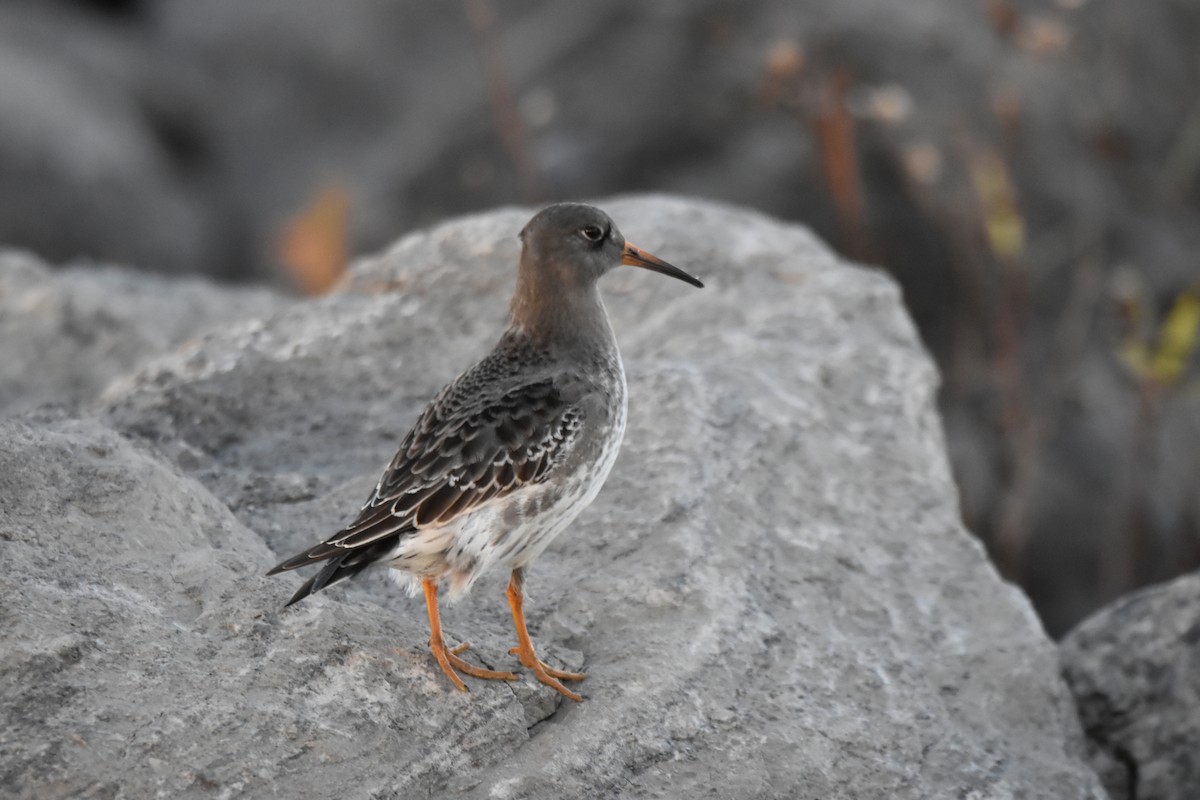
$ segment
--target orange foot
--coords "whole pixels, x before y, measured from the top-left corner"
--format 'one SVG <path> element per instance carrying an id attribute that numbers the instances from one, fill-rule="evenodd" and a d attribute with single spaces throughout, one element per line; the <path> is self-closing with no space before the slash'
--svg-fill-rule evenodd
<path id="1" fill-rule="evenodd" d="M 509 653 L 517 655 L 524 666 L 530 669 L 541 683 L 550 687 L 576 702 L 582 702 L 582 697 L 566 688 L 560 681 L 564 680 L 573 681 L 582 680 L 587 676 L 583 673 L 577 673 L 558 670 L 548 666 L 537 657 L 528 633 L 523 612 L 523 570 L 519 568 L 513 570 L 507 594 L 515 625 L 519 644 L 511 649 Z"/>
<path id="2" fill-rule="evenodd" d="M 532 670 L 535 676 L 541 683 L 550 687 L 576 702 L 582 702 L 582 697 L 566 688 L 560 681 L 580 681 L 586 679 L 586 674 L 566 671 L 553 668 L 543 662 L 537 657 L 532 648 L 524 649 L 519 645 L 510 649 L 510 654 L 517 655 L 524 666 Z"/>
<path id="3" fill-rule="evenodd" d="M 453 648 L 447 648 L 444 640 L 439 638 L 435 639 L 431 638 L 430 645 L 432 653 L 444 672 L 461 691 L 469 691 L 457 672 L 461 672 L 480 679 L 515 681 L 518 677 L 515 673 L 506 671 L 495 671 L 474 666 L 457 656 L 470 647 L 468 643 L 463 643 Z"/>
<path id="4" fill-rule="evenodd" d="M 469 691 L 457 672 L 483 679 L 517 681 L 517 675 L 511 672 L 491 670 L 475 667 L 457 656 L 470 646 L 465 642 L 453 648 L 447 648 L 443 637 L 437 603 L 437 583 L 430 579 L 423 579 L 423 586 L 430 622 L 431 633 L 430 646 L 433 655 L 443 671 L 460 691 Z"/>

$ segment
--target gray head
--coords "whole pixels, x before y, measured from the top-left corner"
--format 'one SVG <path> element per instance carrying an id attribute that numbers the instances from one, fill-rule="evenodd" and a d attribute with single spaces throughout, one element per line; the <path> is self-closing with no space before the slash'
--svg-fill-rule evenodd
<path id="1" fill-rule="evenodd" d="M 697 287 L 704 286 L 697 278 L 628 243 L 607 214 L 592 206 L 576 203 L 561 203 L 547 207 L 534 216 L 520 233 L 522 248 L 517 289 L 512 308 L 514 322 L 526 326 L 537 326 L 538 317 L 561 316 L 577 311 L 573 306 L 593 300 L 597 281 L 608 271 L 623 264 L 645 268 L 680 279 Z"/>

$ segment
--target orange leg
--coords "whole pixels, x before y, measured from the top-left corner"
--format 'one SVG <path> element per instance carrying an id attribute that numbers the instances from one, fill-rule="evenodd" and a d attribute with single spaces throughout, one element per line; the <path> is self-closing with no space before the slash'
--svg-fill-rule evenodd
<path id="1" fill-rule="evenodd" d="M 432 653 L 443 671 L 461 691 L 467 691 L 467 687 L 455 670 L 482 679 L 505 680 L 516 680 L 517 676 L 512 672 L 488 670 L 474 666 L 459 658 L 457 654 L 467 649 L 470 645 L 464 642 L 452 649 L 447 647 L 443 637 L 437 600 L 437 584 L 434 580 L 426 578 L 422 582 L 430 623 L 431 634 L 430 645 Z"/>
<path id="2" fill-rule="evenodd" d="M 523 570 L 519 568 L 513 570 L 507 592 L 507 597 L 511 608 L 519 644 L 509 652 L 517 655 L 524 666 L 532 670 L 539 681 L 577 702 L 582 702 L 582 697 L 564 687 L 560 680 L 576 681 L 585 679 L 586 674 L 558 670 L 548 666 L 536 656 L 527 628 L 523 612 Z"/>

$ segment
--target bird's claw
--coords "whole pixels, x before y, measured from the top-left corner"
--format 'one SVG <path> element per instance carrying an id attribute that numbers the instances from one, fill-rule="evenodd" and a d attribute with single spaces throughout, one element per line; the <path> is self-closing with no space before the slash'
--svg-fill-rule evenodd
<path id="1" fill-rule="evenodd" d="M 531 670 L 539 682 L 552 688 L 575 702 L 582 702 L 582 696 L 566 688 L 560 681 L 579 681 L 586 678 L 586 674 L 566 671 L 553 668 L 541 661 L 531 649 L 525 649 L 519 646 L 515 646 L 509 650 L 510 654 L 517 655 L 523 666 Z"/>
<path id="2" fill-rule="evenodd" d="M 431 650 L 443 671 L 451 680 L 459 690 L 466 692 L 468 688 L 459 676 L 459 672 L 481 679 L 514 681 L 519 677 L 513 672 L 491 670 L 475 666 L 458 657 L 458 653 L 462 652 L 470 647 L 468 643 L 463 643 L 453 648 L 448 648 L 443 641 L 433 640 L 430 643 Z"/>

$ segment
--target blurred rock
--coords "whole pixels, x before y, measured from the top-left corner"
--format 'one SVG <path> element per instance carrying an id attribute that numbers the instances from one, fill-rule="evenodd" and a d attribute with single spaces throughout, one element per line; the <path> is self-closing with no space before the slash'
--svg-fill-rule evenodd
<path id="1" fill-rule="evenodd" d="M 470 695 L 457 694 L 430 660 L 424 607 L 378 575 L 281 609 L 297 577 L 262 578 L 276 557 L 327 534 L 353 512 L 418 410 L 439 385 L 488 348 L 501 329 L 525 210 L 504 210 L 421 231 L 357 266 L 339 294 L 282 308 L 259 323 L 219 329 L 143 368 L 110 397 L 103 421 L 0 425 L 0 536 L 4 625 L 0 786 L 13 797 L 264 795 L 577 798 L 620 792 L 623 797 L 1102 797 L 1050 644 L 1022 594 L 999 579 L 976 541 L 962 528 L 934 403 L 937 378 L 890 279 L 840 262 L 804 230 L 728 207 L 644 197 L 605 203 L 631 240 L 704 276 L 702 291 L 634 269 L 606 277 L 606 292 L 631 379 L 628 443 L 602 496 L 531 570 L 531 626 L 547 659 L 589 672 L 578 707 L 525 676 L 515 685 L 472 681 Z M 472 641 L 472 657 L 492 666 L 511 666 L 504 575 L 492 575 L 445 615 L 450 637 Z"/>
<path id="2" fill-rule="evenodd" d="M 231 231 L 216 227 L 199 179 L 188 172 L 186 141 L 201 135 L 171 121 L 157 98 L 186 105 L 186 83 L 170 64 L 153 64 L 135 39 L 99 19 L 73 14 L 66 6 L 52 3 L 8 3 L 0 7 L 0 188 L 0 244 L 31 249 L 52 262 L 91 257 L 157 271 L 223 273 L 217 262 L 231 254 L 222 245 L 230 240 Z"/>
<path id="3" fill-rule="evenodd" d="M 54 271 L 28 253 L 0 250 L 0 416 L 16 414 L 42 404 L 55 404 L 73 413 L 96 399 L 110 382 L 127 374 L 152 357 L 167 352 L 200 331 L 239 319 L 269 312 L 286 304 L 286 298 L 266 289 L 236 289 L 218 286 L 199 278 L 172 280 L 109 266 L 82 266 Z"/>
<path id="4" fill-rule="evenodd" d="M 1200 795 L 1200 752 L 1195 745 L 1200 737 L 1200 574 L 1193 574 L 1164 585 L 1150 588 L 1122 599 L 1081 624 L 1064 639 L 1061 647 L 1062 671 L 1076 699 L 1089 744 L 1091 759 L 1113 800 L 1190 800 Z"/>

